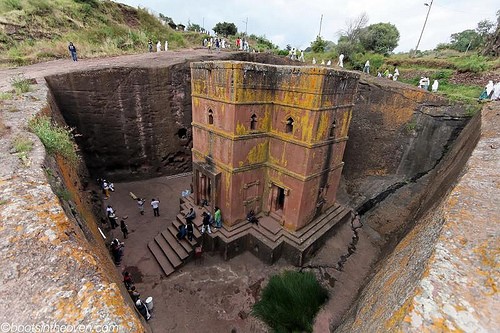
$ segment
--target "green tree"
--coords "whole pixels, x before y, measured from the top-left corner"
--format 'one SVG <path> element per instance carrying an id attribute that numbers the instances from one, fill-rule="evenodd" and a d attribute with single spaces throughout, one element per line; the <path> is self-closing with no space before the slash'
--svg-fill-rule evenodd
<path id="1" fill-rule="evenodd" d="M 397 47 L 400 36 L 399 32 L 395 25 L 388 23 L 376 23 L 378 24 L 373 24 L 363 29 L 360 34 L 360 42 L 364 49 L 368 51 L 372 51 L 376 53 L 383 54 L 387 54 L 393 51 Z"/>
<path id="2" fill-rule="evenodd" d="M 327 44 L 328 43 L 324 40 L 318 35 L 315 41 L 311 43 L 311 48 L 313 52 L 318 53 L 323 53 Z"/>
<path id="3" fill-rule="evenodd" d="M 187 29 L 189 31 L 201 32 L 202 28 L 201 29 L 200 25 L 188 22 Z"/>
<path id="4" fill-rule="evenodd" d="M 220 22 L 216 24 L 216 25 L 213 29 L 217 34 L 221 34 L 225 36 L 226 37 L 230 35 L 236 35 L 237 31 L 237 28 L 235 24 L 233 23 L 224 22 Z"/>
<path id="5" fill-rule="evenodd" d="M 475 30 L 469 29 L 461 32 L 452 34 L 450 38 L 451 40 L 450 44 L 451 48 L 461 52 L 465 52 L 467 50 L 474 50 L 478 48 L 482 43 L 482 38 Z"/>

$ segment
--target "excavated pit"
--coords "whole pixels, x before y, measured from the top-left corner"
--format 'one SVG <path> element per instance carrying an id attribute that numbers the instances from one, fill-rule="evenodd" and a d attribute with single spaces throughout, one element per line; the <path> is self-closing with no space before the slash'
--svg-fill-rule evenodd
<path id="1" fill-rule="evenodd" d="M 357 260 L 356 251 L 360 241 L 370 241 L 378 251 L 369 269 L 364 271 L 364 279 L 350 289 L 351 298 L 340 308 L 332 308 L 332 314 L 325 316 L 332 330 L 340 324 L 340 317 L 347 312 L 367 280 L 376 270 L 376 262 L 380 263 L 392 252 L 399 240 L 410 231 L 420 217 L 425 215 L 421 205 L 445 158 L 454 160 L 449 155 L 457 138 L 469 120 L 462 107 L 452 104 L 440 97 L 409 86 L 382 79 L 363 76 L 356 99 L 344 158 L 343 179 L 338 200 L 359 212 L 364 224 L 362 238 L 358 234 L 359 229 L 353 229 L 341 254 L 328 262 L 309 264 L 302 268 L 320 272 L 320 278 L 334 290 L 338 274 L 349 274 L 349 262 Z M 82 180 L 86 184 L 98 177 L 105 177 L 115 182 L 146 179 L 191 172 L 191 107 L 190 62 L 204 60 L 199 58 L 182 61 L 102 68 L 45 77 L 50 91 L 48 96 L 51 112 L 57 120 L 75 129 L 76 139 L 91 178 Z M 275 58 L 267 55 L 231 54 L 222 58 L 277 64 L 288 64 L 287 60 Z M 458 160 L 454 166 L 456 171 L 442 183 L 442 191 L 435 193 L 434 201 L 439 201 L 456 180 L 466 161 L 466 157 Z M 432 205 L 428 204 L 423 209 L 432 209 Z M 469 151 L 475 146 L 472 141 Z"/>

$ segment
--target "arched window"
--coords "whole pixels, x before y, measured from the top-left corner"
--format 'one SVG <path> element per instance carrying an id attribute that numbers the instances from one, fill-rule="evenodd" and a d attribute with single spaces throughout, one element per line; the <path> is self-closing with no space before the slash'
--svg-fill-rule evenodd
<path id="1" fill-rule="evenodd" d="M 256 129 L 257 117 L 254 113 L 251 117 L 250 125 L 250 129 L 253 130 L 255 130 Z"/>
<path id="2" fill-rule="evenodd" d="M 208 114 L 208 123 L 212 125 L 213 123 L 213 112 L 210 108 Z"/>
<path id="3" fill-rule="evenodd" d="M 330 131 L 330 137 L 335 137 L 336 121 L 337 120 L 334 120 L 331 126 Z"/>
<path id="4" fill-rule="evenodd" d="M 293 128 L 294 122 L 293 118 L 289 117 L 286 122 L 286 126 L 285 131 L 287 133 L 291 133 L 293 132 Z"/>

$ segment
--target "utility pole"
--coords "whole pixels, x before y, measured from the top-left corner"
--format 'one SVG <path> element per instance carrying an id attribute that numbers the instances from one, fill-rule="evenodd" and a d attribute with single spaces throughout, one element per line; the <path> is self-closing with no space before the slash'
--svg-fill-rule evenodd
<path id="1" fill-rule="evenodd" d="M 318 35 L 320 38 L 321 34 L 322 24 L 323 14 L 321 14 L 319 29 L 319 33 Z"/>
<path id="2" fill-rule="evenodd" d="M 245 21 L 241 21 L 245 23 L 245 36 L 247 36 L 247 31 L 248 17 L 247 17 Z"/>
<path id="3" fill-rule="evenodd" d="M 428 10 L 424 23 L 421 33 L 416 46 L 414 53 L 415 55 L 418 50 L 419 45 L 425 28 L 429 15 L 433 2 L 433 0 L 431 0 L 430 4 L 426 3 L 424 3 L 424 5 L 429 7 Z"/>

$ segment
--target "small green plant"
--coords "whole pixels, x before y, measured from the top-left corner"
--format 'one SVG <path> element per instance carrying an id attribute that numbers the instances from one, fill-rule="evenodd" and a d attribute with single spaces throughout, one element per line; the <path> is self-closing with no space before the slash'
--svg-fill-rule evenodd
<path id="1" fill-rule="evenodd" d="M 11 84 L 14 88 L 17 94 L 20 94 L 28 92 L 31 90 L 31 85 L 30 80 L 23 76 L 24 75 L 21 75 L 11 78 Z"/>
<path id="2" fill-rule="evenodd" d="M 46 148 L 49 154 L 56 154 L 60 155 L 72 163 L 76 163 L 78 160 L 78 156 L 76 150 L 76 146 L 72 138 L 71 130 L 70 129 L 53 124 L 48 116 L 40 116 L 31 119 L 28 125 L 31 131 L 35 133 L 40 139 Z"/>
<path id="3" fill-rule="evenodd" d="M 261 300 L 253 306 L 252 314 L 262 320 L 276 332 L 312 332 L 312 326 L 315 315 L 328 298 L 328 293 L 326 289 L 320 285 L 313 274 L 309 272 L 304 272 L 286 271 L 281 274 L 272 276 L 268 284 L 263 290 Z"/>
<path id="4" fill-rule="evenodd" d="M 30 139 L 23 136 L 19 136 L 14 139 L 13 143 L 13 147 L 15 152 L 24 164 L 28 165 L 29 163 L 28 154 L 33 148 L 33 143 Z"/>
<path id="5" fill-rule="evenodd" d="M 12 99 L 12 94 L 8 92 L 0 92 L 0 100 L 8 100 Z"/>
<path id="6" fill-rule="evenodd" d="M 473 117 L 479 110 L 480 112 L 481 107 L 480 105 L 468 105 L 466 108 L 465 115 L 468 117 Z"/>
<path id="7" fill-rule="evenodd" d="M 407 133 L 410 134 L 412 133 L 416 130 L 417 124 L 415 120 L 411 120 L 413 121 L 408 122 L 405 126 Z"/>
<path id="8" fill-rule="evenodd" d="M 68 201 L 71 200 L 71 193 L 65 189 L 61 187 L 57 187 L 59 188 L 56 188 L 55 192 L 54 192 L 59 199 L 64 201 Z"/>

